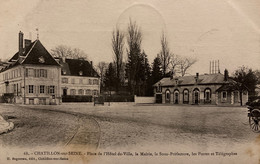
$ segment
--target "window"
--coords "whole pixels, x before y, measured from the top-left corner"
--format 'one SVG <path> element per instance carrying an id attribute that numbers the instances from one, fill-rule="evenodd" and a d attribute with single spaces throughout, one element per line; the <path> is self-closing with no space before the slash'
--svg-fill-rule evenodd
<path id="1" fill-rule="evenodd" d="M 16 91 L 17 87 L 16 84 L 13 84 L 13 92 L 16 93 L 17 89 Z"/>
<path id="2" fill-rule="evenodd" d="M 73 77 L 71 80 L 72 85 L 73 84 L 75 83 L 75 79 Z"/>
<path id="3" fill-rule="evenodd" d="M 91 95 L 91 90 L 89 89 L 87 90 L 86 91 L 86 95 Z"/>
<path id="4" fill-rule="evenodd" d="M 76 90 L 75 89 L 71 89 L 70 92 L 71 95 L 76 95 Z"/>
<path id="5" fill-rule="evenodd" d="M 26 77 L 34 77 L 35 74 L 34 69 L 30 68 L 26 68 Z"/>
<path id="6" fill-rule="evenodd" d="M 227 100 L 227 93 L 228 92 L 224 91 L 222 93 L 222 102 L 228 101 Z"/>
<path id="7" fill-rule="evenodd" d="M 79 71 L 79 75 L 82 76 L 83 74 L 83 72 L 81 71 Z"/>
<path id="8" fill-rule="evenodd" d="M 166 92 L 166 100 L 168 100 L 169 102 L 170 98 L 170 91 L 168 89 Z"/>
<path id="9" fill-rule="evenodd" d="M 209 89 L 205 89 L 204 97 L 206 102 L 209 102 L 211 99 L 211 90 Z"/>
<path id="10" fill-rule="evenodd" d="M 93 95 L 96 96 L 98 92 L 96 91 L 98 90 L 93 90 Z"/>
<path id="11" fill-rule="evenodd" d="M 157 91 L 156 89 L 157 92 L 162 92 L 162 88 L 160 82 L 157 87 Z"/>
<path id="12" fill-rule="evenodd" d="M 68 83 L 68 78 L 62 78 L 62 83 Z"/>
<path id="13" fill-rule="evenodd" d="M 34 93 L 34 85 L 29 85 L 29 93 Z"/>
<path id="14" fill-rule="evenodd" d="M 37 77 L 42 77 L 47 78 L 47 70 L 43 69 L 29 69 L 27 70 L 26 68 L 26 76 Z M 29 72 L 33 72 L 33 74 L 31 73 Z"/>
<path id="15" fill-rule="evenodd" d="M 94 79 L 93 82 L 94 85 L 98 85 L 98 80 L 96 79 Z"/>
<path id="16" fill-rule="evenodd" d="M 81 89 L 79 89 L 78 92 L 79 95 L 83 95 L 83 90 Z"/>
<path id="17" fill-rule="evenodd" d="M 92 85 L 92 79 L 89 79 L 89 85 Z"/>
<path id="18" fill-rule="evenodd" d="M 183 92 L 183 101 L 184 103 L 188 103 L 189 101 L 189 92 L 186 88 Z"/>
<path id="19" fill-rule="evenodd" d="M 48 91 L 52 94 L 55 93 L 55 86 L 50 86 L 50 91 Z"/>
<path id="20" fill-rule="evenodd" d="M 42 77 L 47 78 L 47 70 L 41 69 L 36 71 L 39 71 L 39 77 Z"/>
<path id="21" fill-rule="evenodd" d="M 40 85 L 40 93 L 45 93 L 45 86 L 44 85 Z"/>
<path id="22" fill-rule="evenodd" d="M 83 79 L 79 79 L 79 83 L 82 84 L 83 84 Z"/>

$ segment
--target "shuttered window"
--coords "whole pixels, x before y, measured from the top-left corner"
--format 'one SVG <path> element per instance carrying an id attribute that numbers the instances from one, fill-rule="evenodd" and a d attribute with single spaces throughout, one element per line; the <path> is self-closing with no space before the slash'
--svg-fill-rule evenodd
<path id="1" fill-rule="evenodd" d="M 45 86 L 44 85 L 40 85 L 40 92 L 41 94 L 45 93 Z"/>
<path id="2" fill-rule="evenodd" d="M 29 88 L 28 93 L 34 93 L 34 85 L 29 85 L 29 86 L 28 90 Z"/>

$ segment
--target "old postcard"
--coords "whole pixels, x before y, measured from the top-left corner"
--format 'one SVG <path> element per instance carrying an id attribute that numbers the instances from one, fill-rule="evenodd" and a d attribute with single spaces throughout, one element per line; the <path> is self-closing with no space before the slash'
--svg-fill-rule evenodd
<path id="1" fill-rule="evenodd" d="M 156 0 L 109 0 L 105 1 L 97 0 L 14 0 L 8 1 L 0 0 L 0 148 L 0 164 L 16 164 L 57 163 L 61 164 L 138 163 L 215 163 L 260 163 L 260 24 L 260 0 L 210 0 L 166 0 L 162 1 Z"/>

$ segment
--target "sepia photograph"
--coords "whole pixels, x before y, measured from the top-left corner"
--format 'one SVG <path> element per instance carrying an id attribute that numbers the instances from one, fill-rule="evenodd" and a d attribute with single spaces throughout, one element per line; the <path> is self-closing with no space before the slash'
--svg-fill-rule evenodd
<path id="1" fill-rule="evenodd" d="M 207 163 L 218 164 L 243 163 L 260 164 L 260 7 L 260 1 L 256 0 L 173 0 L 73 0 L 12 0 L 8 1 L 0 0 L 0 164 L 104 164 L 170 164 Z"/>

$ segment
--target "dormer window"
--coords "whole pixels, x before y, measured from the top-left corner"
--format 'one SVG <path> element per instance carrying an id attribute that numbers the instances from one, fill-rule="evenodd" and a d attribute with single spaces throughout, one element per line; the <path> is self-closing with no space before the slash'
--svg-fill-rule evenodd
<path id="1" fill-rule="evenodd" d="M 178 78 L 175 78 L 175 82 L 177 86 L 178 84 Z"/>
<path id="2" fill-rule="evenodd" d="M 160 82 L 157 87 L 157 92 L 162 92 L 161 86 Z"/>
<path id="3" fill-rule="evenodd" d="M 66 75 L 66 71 L 64 70 L 62 70 L 62 74 L 65 75 Z"/>
<path id="4" fill-rule="evenodd" d="M 79 71 L 79 75 L 82 76 L 83 74 L 83 72 L 81 71 Z"/>

